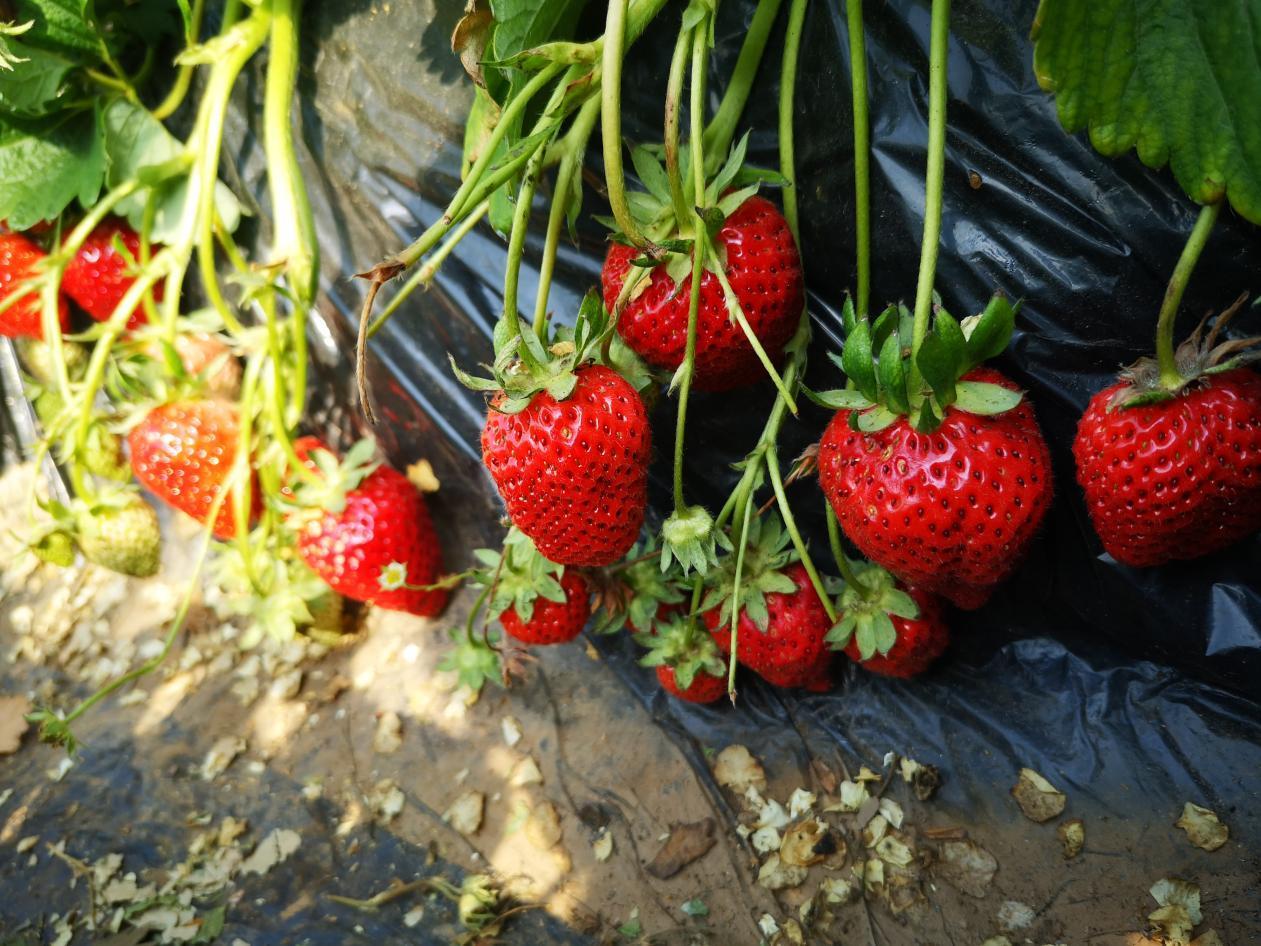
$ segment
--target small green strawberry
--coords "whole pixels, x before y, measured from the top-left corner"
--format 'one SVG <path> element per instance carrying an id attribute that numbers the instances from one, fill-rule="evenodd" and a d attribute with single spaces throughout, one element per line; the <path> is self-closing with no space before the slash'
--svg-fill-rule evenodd
<path id="1" fill-rule="evenodd" d="M 116 572 L 135 577 L 150 577 L 158 571 L 160 560 L 160 533 L 156 513 L 152 507 L 134 495 L 115 493 L 100 497 L 90 505 L 83 505 L 76 511 L 77 539 L 80 550 L 89 561 Z"/>

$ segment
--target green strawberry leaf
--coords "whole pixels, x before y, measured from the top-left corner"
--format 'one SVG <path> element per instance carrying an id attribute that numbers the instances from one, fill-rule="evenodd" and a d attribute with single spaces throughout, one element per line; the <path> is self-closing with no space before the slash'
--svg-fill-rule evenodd
<path id="1" fill-rule="evenodd" d="M 1069 133 L 1087 129 L 1093 146 L 1109 158 L 1134 149 L 1145 164 L 1157 169 L 1168 163 L 1177 181 L 1192 199 L 1205 205 L 1226 198 L 1241 216 L 1261 225 L 1261 83 L 1261 2 L 1255 0 L 1225 3 L 1203 0 L 1042 0 L 1034 22 L 1034 70 L 1041 88 L 1054 94 L 1060 121 Z"/>
<path id="2" fill-rule="evenodd" d="M 579 16 L 585 4 L 585 0 L 551 0 L 541 3 L 536 0 L 490 0 L 490 8 L 494 18 L 493 34 L 487 47 L 492 60 L 502 61 L 551 41 L 572 39 Z M 506 76 L 510 95 L 529 78 L 518 71 Z"/>
<path id="3" fill-rule="evenodd" d="M 916 364 L 924 380 L 932 390 L 938 402 L 944 408 L 954 401 L 955 394 L 955 384 L 959 376 L 959 368 L 964 354 L 962 333 L 959 334 L 957 347 L 936 329 L 926 335 L 916 356 Z"/>
<path id="4" fill-rule="evenodd" d="M 170 170 L 187 157 L 184 145 L 145 109 L 124 99 L 117 99 L 106 108 L 103 115 L 103 132 L 108 165 L 106 184 L 111 187 L 134 177 L 143 178 L 146 171 L 162 170 L 154 178 L 170 178 Z M 116 208 L 117 214 L 127 217 L 133 227 L 140 229 L 150 193 L 157 195 L 151 238 L 156 242 L 171 244 L 181 237 L 180 227 L 185 219 L 185 207 L 189 198 L 186 175 L 154 182 L 152 190 L 146 188 L 121 201 Z M 222 182 L 216 182 L 215 207 L 226 227 L 233 232 L 238 225 L 243 212 L 239 201 Z"/>
<path id="5" fill-rule="evenodd" d="M 78 64 L 57 53 L 45 51 L 0 34 L 0 39 L 4 44 L 7 58 L 16 64 L 10 69 L 0 68 L 0 108 L 5 114 L 29 117 L 35 117 L 62 107 L 62 103 L 58 101 L 68 76 Z"/>
<path id="6" fill-rule="evenodd" d="M 841 366 L 847 378 L 852 381 L 857 389 L 872 402 L 876 400 L 878 393 L 873 349 L 869 323 L 864 319 L 858 321 L 852 332 L 847 336 L 842 351 Z"/>
<path id="7" fill-rule="evenodd" d="M 0 118 L 0 216 L 13 230 L 23 230 L 41 221 L 55 218 L 76 198 L 85 206 L 91 206 L 99 194 L 105 172 L 105 158 L 98 115 L 91 110 L 71 113 L 61 113 L 36 121 L 21 121 Z"/>
<path id="8" fill-rule="evenodd" d="M 1015 319 L 1019 305 L 1013 307 L 1004 293 L 996 292 L 991 298 L 983 313 L 965 320 L 962 328 L 966 338 L 967 359 L 964 366 L 966 370 L 1002 353 L 1007 347 L 1014 329 Z"/>
<path id="9" fill-rule="evenodd" d="M 33 46 L 67 55 L 81 62 L 95 62 L 99 60 L 100 36 L 88 17 L 89 0 L 13 0 L 11 6 L 12 16 L 8 18 L 17 23 L 33 22 L 32 28 L 24 35 L 24 40 Z"/>
<path id="10" fill-rule="evenodd" d="M 957 384 L 957 399 L 954 406 L 964 412 L 983 416 L 999 414 L 1012 409 L 1019 404 L 1023 396 L 1020 391 L 1014 391 L 999 385 L 982 382 L 962 381 Z"/>
<path id="11" fill-rule="evenodd" d="M 869 613 L 862 613 L 857 617 L 854 635 L 856 640 L 861 660 L 867 660 L 875 654 L 876 648 L 876 635 L 873 623 L 873 615 Z"/>
<path id="12" fill-rule="evenodd" d="M 905 367 L 903 362 L 901 341 L 897 333 L 890 333 L 881 347 L 877 368 L 880 394 L 879 400 L 893 412 L 905 414 L 909 412 L 910 408 L 907 392 Z"/>
<path id="13" fill-rule="evenodd" d="M 847 612 L 842 615 L 840 620 L 829 631 L 824 640 L 838 650 L 844 649 L 848 644 L 855 630 L 858 618 L 854 613 Z"/>

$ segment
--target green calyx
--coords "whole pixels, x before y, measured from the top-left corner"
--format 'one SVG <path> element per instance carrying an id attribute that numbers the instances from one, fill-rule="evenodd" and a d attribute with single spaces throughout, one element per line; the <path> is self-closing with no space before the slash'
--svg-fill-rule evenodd
<path id="1" fill-rule="evenodd" d="M 747 540 L 741 562 L 735 554 L 724 557 L 720 567 L 710 572 L 705 580 L 708 587 L 700 609 L 706 612 L 719 607 L 720 624 L 731 624 L 735 612 L 743 611 L 761 631 L 767 628 L 769 617 L 765 596 L 772 593 L 791 594 L 797 590 L 797 584 L 782 570 L 797 560 L 796 552 L 790 547 L 790 537 L 777 515 L 769 514 L 752 520 L 749 525 Z M 738 585 L 736 572 L 738 564 L 740 569 Z"/>
<path id="2" fill-rule="evenodd" d="M 294 502 L 301 510 L 314 514 L 330 513 L 337 514 L 344 511 L 348 494 L 359 487 L 380 465 L 375 442 L 366 438 L 355 443 L 340 461 L 330 450 L 317 448 L 308 451 L 306 459 L 315 469 L 315 478 L 303 478 L 293 485 Z"/>
<path id="3" fill-rule="evenodd" d="M 682 576 L 678 567 L 662 573 L 655 544 L 651 539 L 641 544 L 637 543 L 626 556 L 626 564 L 616 566 L 603 578 L 597 580 L 601 616 L 594 633 L 603 634 L 612 633 L 628 625 L 639 633 L 651 630 L 658 626 L 657 615 L 661 606 L 682 604 L 686 597 L 679 584 Z"/>
<path id="4" fill-rule="evenodd" d="M 727 664 L 711 635 L 697 624 L 695 619 L 677 614 L 657 627 L 655 631 L 635 634 L 636 642 L 647 648 L 647 652 L 640 660 L 641 665 L 649 667 L 667 666 L 673 670 L 675 681 L 679 688 L 686 690 L 693 682 L 698 674 L 703 672 L 721 678 L 726 674 Z"/>
<path id="5" fill-rule="evenodd" d="M 1210 315 L 1204 316 L 1192 335 L 1175 349 L 1176 378 L 1166 379 L 1157 358 L 1143 357 L 1122 371 L 1121 377 L 1127 383 L 1112 396 L 1107 407 L 1109 411 L 1156 403 L 1174 398 L 1188 387 L 1205 378 L 1261 360 L 1261 336 L 1222 340 L 1221 335 L 1231 320 L 1243 308 L 1249 296 L 1245 293 L 1215 318 L 1209 329 Z"/>
<path id="6" fill-rule="evenodd" d="M 482 567 L 472 571 L 469 576 L 470 583 L 489 590 L 488 613 L 493 616 L 500 616 L 511 608 L 522 622 L 528 623 L 532 619 L 536 602 L 541 599 L 563 604 L 567 599 L 560 580 L 564 573 L 564 567 L 549 560 L 540 553 L 529 538 L 514 527 L 506 534 L 502 551 L 487 549 L 476 549 L 473 554 Z"/>
<path id="7" fill-rule="evenodd" d="M 861 589 L 852 584 L 846 586 L 840 597 L 840 618 L 825 638 L 834 650 L 843 650 L 853 638 L 857 643 L 861 659 L 866 660 L 877 654 L 886 655 L 896 642 L 897 634 L 892 618 L 897 617 L 912 621 L 919 616 L 919 607 L 911 596 L 897 587 L 895 578 L 888 571 L 869 563 L 858 563 L 853 565 L 855 577 L 861 584 Z"/>
<path id="8" fill-rule="evenodd" d="M 662 545 L 659 571 L 664 575 L 671 567 L 672 563 L 677 562 L 684 576 L 692 572 L 705 576 L 718 560 L 717 548 L 730 551 L 732 547 L 730 540 L 715 524 L 713 518 L 705 508 L 700 506 L 685 506 L 674 511 L 662 525 Z"/>
<path id="9" fill-rule="evenodd" d="M 729 216 L 764 185 L 783 186 L 788 182 L 777 172 L 745 165 L 747 133 L 731 150 L 726 161 L 709 179 L 702 194 L 688 193 L 681 209 L 675 201 L 666 167 L 664 146 L 635 145 L 631 150 L 632 165 L 645 190 L 626 192 L 631 218 L 652 243 L 648 251 L 631 262 L 633 266 L 650 270 L 664 264 L 676 287 L 684 287 L 692 270 L 697 219 L 705 229 L 704 269 L 716 274 L 725 272 L 726 261 L 720 247 L 714 245 L 714 239 Z M 691 148 L 682 148 L 680 155 L 680 179 L 685 182 L 691 181 Z M 611 230 L 611 239 L 617 242 L 630 243 L 611 217 L 596 217 Z"/>
<path id="10" fill-rule="evenodd" d="M 452 369 L 459 381 L 472 390 L 490 393 L 501 393 L 505 396 L 495 402 L 494 409 L 505 414 L 519 413 L 529 405 L 535 394 L 545 391 L 557 401 L 567 399 L 576 387 L 578 369 L 586 365 L 603 362 L 602 348 L 613 328 L 599 295 L 592 291 L 584 298 L 574 327 L 558 326 L 546 347 L 532 331 L 518 331 L 502 318 L 496 325 L 494 333 L 495 362 L 488 368 L 492 377 L 479 377 L 463 372 L 451 358 Z"/>
<path id="11" fill-rule="evenodd" d="M 983 313 L 957 321 L 936 301 L 932 325 L 917 349 L 913 343 L 914 319 L 905 306 L 891 305 L 873 320 L 856 316 L 852 302 L 847 296 L 842 312 L 846 337 L 840 358 L 832 357 L 852 384 L 851 388 L 811 393 L 812 400 L 832 410 L 851 410 L 850 423 L 854 430 L 875 433 L 905 416 L 916 430 L 926 433 L 938 429 L 948 408 L 978 415 L 994 415 L 1013 409 L 1023 395 L 992 383 L 961 380 L 970 370 L 1007 348 L 1019 305 L 1013 306 L 1002 292 L 995 293 Z"/>
<path id="12" fill-rule="evenodd" d="M 484 640 L 467 635 L 460 628 L 452 628 L 450 633 L 455 645 L 438 664 L 438 669 L 456 674 L 458 684 L 478 693 L 487 682 L 503 683 L 504 671 L 501 665 L 499 653 Z"/>
<path id="13" fill-rule="evenodd" d="M 262 545 L 243 548 L 237 543 L 220 547 L 212 563 L 212 582 L 217 592 L 214 605 L 221 617 L 244 618 L 239 644 L 242 648 L 253 648 L 266 636 L 281 642 L 292 640 L 301 628 L 329 631 L 339 628 L 340 598 L 301 560 L 290 555 L 276 555 L 274 549 Z"/>

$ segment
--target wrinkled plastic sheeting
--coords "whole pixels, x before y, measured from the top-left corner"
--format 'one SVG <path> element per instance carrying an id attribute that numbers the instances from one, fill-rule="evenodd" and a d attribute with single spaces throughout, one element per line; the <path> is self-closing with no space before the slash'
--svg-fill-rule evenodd
<path id="1" fill-rule="evenodd" d="M 1040 763 L 1085 787 L 1094 771 L 1101 805 L 1112 783 L 1142 784 L 1153 804 L 1180 805 L 1191 785 L 1227 790 L 1260 769 L 1261 537 L 1200 561 L 1141 571 L 1121 567 L 1099 550 L 1075 483 L 1069 445 L 1085 402 L 1123 365 L 1151 348 L 1158 302 L 1196 211 L 1167 173 L 1147 170 L 1133 157 L 1104 160 L 1079 136 L 1066 136 L 1032 74 L 1033 0 L 957 0 L 953 11 L 944 228 L 937 283 L 946 306 L 959 316 L 978 311 L 996 287 L 1024 300 L 1015 340 L 997 365 L 1027 388 L 1053 450 L 1058 499 L 1023 568 L 981 611 L 953 616 L 956 643 L 941 667 L 919 683 L 891 683 L 846 667 L 836 693 L 820 696 L 774 693 L 746 680 L 739 708 L 698 709 L 661 701 L 625 643 L 601 644 L 630 684 L 675 731 L 714 744 L 743 734 L 769 748 L 782 741 L 787 720 L 799 715 L 809 731 L 863 751 L 918 744 L 954 773 L 961 803 L 999 775 L 974 763 L 991 752 L 990 766 Z M 346 408 L 352 335 L 365 285 L 351 276 L 396 251 L 438 217 L 457 185 L 468 84 L 447 45 L 460 5 L 315 8 L 308 21 L 302 84 L 303 162 L 324 246 L 329 339 L 323 354 Z M 497 501 L 477 461 L 484 400 L 456 384 L 448 367 L 448 351 L 465 367 L 489 360 L 491 329 L 500 309 L 505 242 L 482 226 L 458 248 L 426 291 L 416 293 L 373 341 L 372 384 L 384 422 L 377 432 L 397 462 L 430 457 L 444 483 L 436 508 L 453 566 L 473 544 L 494 540 Z M 836 379 L 823 353 L 839 339 L 839 302 L 853 281 L 851 107 L 844 11 L 838 0 L 816 0 L 808 10 L 796 108 L 799 198 L 815 337 L 811 377 L 824 386 Z M 874 302 L 912 300 L 922 216 L 929 10 L 917 0 L 886 0 L 868 9 L 873 172 Z M 733 478 L 729 465 L 753 445 L 772 396 L 767 386 L 695 401 L 687 470 L 689 495 L 719 502 Z M 1184 331 L 1203 312 L 1227 304 L 1261 272 L 1261 246 L 1255 229 L 1227 213 L 1214 235 L 1184 300 Z M 670 6 L 632 54 L 624 84 L 628 140 L 658 138 L 664 67 L 679 10 Z M 581 294 L 597 282 L 604 235 L 588 228 L 575 246 L 563 242 L 550 306 L 558 319 L 571 319 Z M 774 167 L 778 55 L 769 53 L 746 116 L 752 161 Z M 721 7 L 714 73 L 730 70 L 752 11 L 752 0 L 732 0 Z M 659 507 L 668 501 L 668 446 L 673 404 L 665 399 L 654 415 L 658 447 L 653 483 Z M 785 426 L 783 456 L 791 456 L 818 437 L 827 417 L 807 407 Z M 532 305 L 547 194 L 537 200 L 520 291 L 523 307 Z M 822 495 L 804 483 L 792 495 L 817 549 L 822 547 Z M 598 202 L 588 187 L 586 211 Z"/>

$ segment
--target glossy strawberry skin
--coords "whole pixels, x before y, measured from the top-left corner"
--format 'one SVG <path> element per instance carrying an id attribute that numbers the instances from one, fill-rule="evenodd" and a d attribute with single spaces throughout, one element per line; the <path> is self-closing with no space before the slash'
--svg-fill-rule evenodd
<path id="1" fill-rule="evenodd" d="M 774 685 L 784 687 L 826 688 L 831 652 L 824 639 L 832 624 L 802 564 L 792 564 L 782 571 L 797 584 L 797 591 L 789 594 L 771 593 L 765 596 L 769 617 L 766 630 L 762 631 L 742 610 L 740 615 L 736 660 Z M 704 612 L 702 617 L 722 652 L 729 655 L 731 646 L 730 622 L 720 622 L 719 609 Z"/>
<path id="2" fill-rule="evenodd" d="M 535 599 L 530 621 L 523 622 L 514 607 L 510 607 L 498 617 L 506 633 L 521 643 L 533 645 L 551 645 L 571 641 L 581 633 L 591 614 L 589 582 L 581 573 L 567 569 L 559 580 L 567 601 L 560 603 L 540 597 Z"/>
<path id="3" fill-rule="evenodd" d="M 0 302 L 16 289 L 18 284 L 37 275 L 37 264 L 47 256 L 38 246 L 19 234 L 5 233 L 0 235 Z M 11 338 L 24 337 L 43 339 L 40 294 L 36 291 L 23 296 L 0 315 L 0 334 Z M 69 325 L 69 311 L 65 299 L 58 297 L 58 314 L 61 332 L 65 332 Z"/>
<path id="4" fill-rule="evenodd" d="M 356 488 L 346 493 L 344 509 L 307 519 L 298 526 L 297 553 L 336 593 L 353 600 L 370 603 L 381 608 L 432 617 L 442 612 L 450 595 L 446 589 L 418 590 L 413 588 L 381 589 L 378 579 L 384 566 L 397 561 L 406 565 L 406 584 L 421 586 L 434 584 L 442 572 L 441 548 L 424 497 L 402 473 L 381 464 Z M 315 438 L 301 438 L 294 447 L 303 458 L 314 448 L 328 449 Z"/>
<path id="5" fill-rule="evenodd" d="M 108 218 L 94 229 L 64 271 L 62 289 L 81 308 L 97 321 L 107 321 L 135 280 L 131 273 L 140 257 L 140 238 L 126 222 L 118 218 Z M 133 329 L 147 322 L 142 305 L 137 305 L 128 319 L 127 328 Z M 154 301 L 162 300 L 162 287 L 160 283 L 150 290 Z M 130 257 L 118 252 L 114 244 L 117 235 Z"/>
<path id="6" fill-rule="evenodd" d="M 875 654 L 863 662 L 856 639 L 852 637 L 844 650 L 845 654 L 866 670 L 881 675 L 902 678 L 911 678 L 924 672 L 941 656 L 949 642 L 949 630 L 943 619 L 941 608 L 935 596 L 914 588 L 908 588 L 908 593 L 919 606 L 919 617 L 909 620 L 891 614 L 891 619 L 897 634 L 897 640 L 887 654 Z"/>
<path id="7" fill-rule="evenodd" d="M 766 198 L 750 197 L 728 217 L 714 242 L 725 249 L 728 278 L 754 333 L 774 363 L 778 363 L 799 322 L 804 302 L 804 284 L 798 250 L 784 216 Z M 663 265 L 652 272 L 646 288 L 626 305 L 616 327 L 626 343 L 651 365 L 671 372 L 682 363 L 685 351 L 690 297 L 690 275 L 677 287 Z M 701 391 L 724 391 L 754 383 L 764 376 L 763 368 L 738 323 L 729 317 L 721 285 L 716 275 L 706 271 L 701 280 L 694 386 Z M 606 306 L 612 311 L 633 260 L 643 254 L 631 246 L 611 243 L 602 271 L 602 288 Z"/>
<path id="8" fill-rule="evenodd" d="M 128 435 L 132 469 L 138 481 L 158 498 L 200 522 L 205 522 L 219 490 L 231 472 L 236 457 L 239 429 L 239 417 L 236 405 L 221 401 L 191 400 L 170 403 L 154 408 Z M 220 539 L 232 538 L 236 531 L 230 495 L 224 500 L 214 524 L 213 534 Z M 256 482 L 251 478 L 251 522 L 261 510 L 261 501 Z"/>
<path id="9" fill-rule="evenodd" d="M 1261 529 L 1261 376 L 1245 367 L 1209 377 L 1189 386 L 1172 400 L 1130 408 L 1106 409 L 1122 384 L 1113 385 L 1094 396 L 1080 422 L 1074 446 L 1078 482 L 1083 489 L 1092 523 L 1107 551 L 1116 561 L 1139 568 L 1200 556 L 1222 549 Z"/>
<path id="10" fill-rule="evenodd" d="M 849 410 L 838 411 L 823 435 L 819 454 L 819 481 L 845 533 L 867 558 L 892 572 L 905 583 L 939 595 L 963 609 L 978 609 L 1017 567 L 1052 501 L 1052 477 L 1049 452 L 1026 398 L 1016 408 L 987 418 L 949 408 L 941 426 L 931 434 L 917 433 L 902 417 L 880 432 L 860 433 L 849 428 Z M 975 369 L 966 378 L 1016 389 L 1011 381 L 992 369 Z"/>
<path id="11" fill-rule="evenodd" d="M 533 541 L 540 552 L 551 561 L 568 566 L 593 567 L 609 565 L 622 557 L 633 545 L 643 523 L 651 433 L 643 403 L 632 386 L 608 367 L 593 365 L 579 369 L 577 385 L 570 397 L 560 402 L 541 391 L 521 413 L 510 415 L 494 410 L 499 398 L 492 402 L 482 436 L 483 458 L 514 524 Z"/>
<path id="12" fill-rule="evenodd" d="M 673 667 L 662 665 L 655 668 L 657 678 L 662 688 L 676 698 L 689 702 L 700 704 L 713 703 L 725 696 L 727 691 L 727 681 L 702 670 L 695 674 L 689 686 L 684 689 L 679 688 Z"/>

